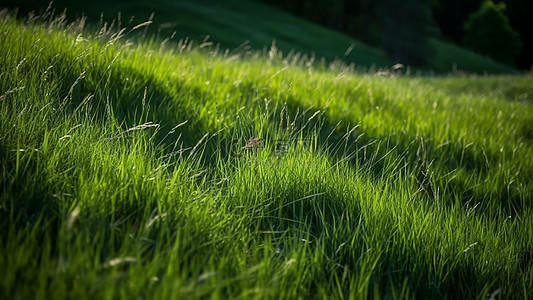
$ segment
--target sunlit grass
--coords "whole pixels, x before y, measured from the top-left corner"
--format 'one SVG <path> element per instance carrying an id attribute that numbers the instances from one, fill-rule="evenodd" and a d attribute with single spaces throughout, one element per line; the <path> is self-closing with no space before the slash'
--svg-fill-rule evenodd
<path id="1" fill-rule="evenodd" d="M 338 61 L 330 65 L 310 63 L 307 57 L 281 56 L 273 46 L 267 54 L 226 52 L 214 46 L 196 48 L 184 41 L 141 38 L 135 34 L 148 23 L 131 32 L 84 29 L 82 24 L 63 24 L 60 18 L 45 15 L 29 21 L 18 21 L 4 11 L 0 25 L 0 164 L 1 168 L 0 217 L 0 299 L 109 298 L 346 298 L 389 297 L 446 298 L 526 297 L 533 288 L 532 253 L 533 246 L 532 191 L 533 187 L 531 79 L 526 77 L 400 77 L 358 73 Z"/>

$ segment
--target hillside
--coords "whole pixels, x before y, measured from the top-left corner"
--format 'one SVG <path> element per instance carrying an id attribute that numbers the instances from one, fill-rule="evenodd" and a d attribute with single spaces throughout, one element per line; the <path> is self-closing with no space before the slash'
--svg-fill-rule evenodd
<path id="1" fill-rule="evenodd" d="M 533 289 L 533 202 L 533 115 L 531 78 L 523 76 L 472 77 L 408 77 L 359 73 L 339 62 L 318 67 L 307 58 L 281 55 L 275 47 L 262 52 L 225 52 L 214 45 L 192 46 L 186 41 L 166 42 L 144 33 L 145 27 L 140 21 L 129 26 L 132 30 L 87 27 L 82 23 L 66 23 L 64 17 L 46 14 L 24 21 L 5 11 L 0 14 L 0 273 L 0 299 L 186 299 L 409 298 L 527 298 Z"/>
<path id="2" fill-rule="evenodd" d="M 61 12 L 65 7 L 72 20 L 84 14 L 94 21 L 100 20 L 103 12 L 104 19 L 116 26 L 117 22 L 111 21 L 121 16 L 121 25 L 127 26 L 132 19 L 134 25 L 153 18 L 154 24 L 147 30 L 152 33 L 158 33 L 162 37 L 190 38 L 201 44 L 207 35 L 210 41 L 220 44 L 222 48 L 240 51 L 269 49 L 274 40 L 278 49 L 284 53 L 300 53 L 314 57 L 318 62 L 322 57 L 329 61 L 341 59 L 348 63 L 354 63 L 359 69 L 380 68 L 389 68 L 395 63 L 380 50 L 369 46 L 358 40 L 300 19 L 259 2 L 238 0 L 225 1 L 203 0 L 164 0 L 148 1 L 144 0 L 130 1 L 120 0 L 111 2 L 102 0 L 86 1 L 56 0 L 52 6 Z M 428 64 L 426 69 L 442 73 L 461 71 L 480 73 L 513 73 L 517 70 L 443 41 L 435 40 L 431 42 L 437 52 Z M 19 7 L 24 14 L 30 11 L 42 11 L 46 8 L 41 0 L 26 0 L 22 2 L 15 0 L 0 0 L 0 6 Z"/>

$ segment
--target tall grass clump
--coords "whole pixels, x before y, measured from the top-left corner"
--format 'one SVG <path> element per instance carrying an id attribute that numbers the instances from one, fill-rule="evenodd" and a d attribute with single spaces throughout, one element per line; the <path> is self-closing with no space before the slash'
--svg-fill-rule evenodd
<path id="1" fill-rule="evenodd" d="M 197 47 L 186 40 L 160 39 L 141 34 L 150 21 L 121 28 L 113 24 L 85 25 L 83 19 L 71 24 L 49 10 L 40 16 L 21 17 L 3 10 L 0 16 L 0 185 L 0 299 L 118 298 L 274 298 L 484 298 L 488 297 L 527 298 L 533 289 L 532 149 L 533 128 L 532 87 L 529 77 L 407 77 L 354 72 L 354 68 L 338 62 L 329 65 L 314 63 L 313 58 L 280 54 L 273 45 L 268 53 L 225 51 L 207 41 Z"/>

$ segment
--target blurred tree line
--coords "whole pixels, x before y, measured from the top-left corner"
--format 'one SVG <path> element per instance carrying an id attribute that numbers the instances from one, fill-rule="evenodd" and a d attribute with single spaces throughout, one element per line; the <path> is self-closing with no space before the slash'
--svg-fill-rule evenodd
<path id="1" fill-rule="evenodd" d="M 533 12 L 533 0 L 505 0 L 501 3 L 497 4 L 487 0 L 318 0 L 261 0 L 298 16 L 356 37 L 369 44 L 380 47 L 395 60 L 415 65 L 422 65 L 431 58 L 434 51 L 428 42 L 429 38 L 436 37 L 462 45 L 507 64 L 529 69 L 533 63 L 533 45 L 529 27 L 533 28 L 531 13 Z"/>

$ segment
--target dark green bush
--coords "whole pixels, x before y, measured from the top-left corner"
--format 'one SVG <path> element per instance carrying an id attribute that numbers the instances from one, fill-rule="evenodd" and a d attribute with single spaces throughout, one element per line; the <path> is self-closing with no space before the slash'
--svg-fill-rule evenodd
<path id="1" fill-rule="evenodd" d="M 464 45 L 477 52 L 504 63 L 515 65 L 515 60 L 521 52 L 522 45 L 518 33 L 510 26 L 508 18 L 504 13 L 506 7 L 504 3 L 500 3 L 496 4 L 491 1 L 485 1 L 478 10 L 471 14 L 464 25 L 465 34 L 463 43 Z"/>

